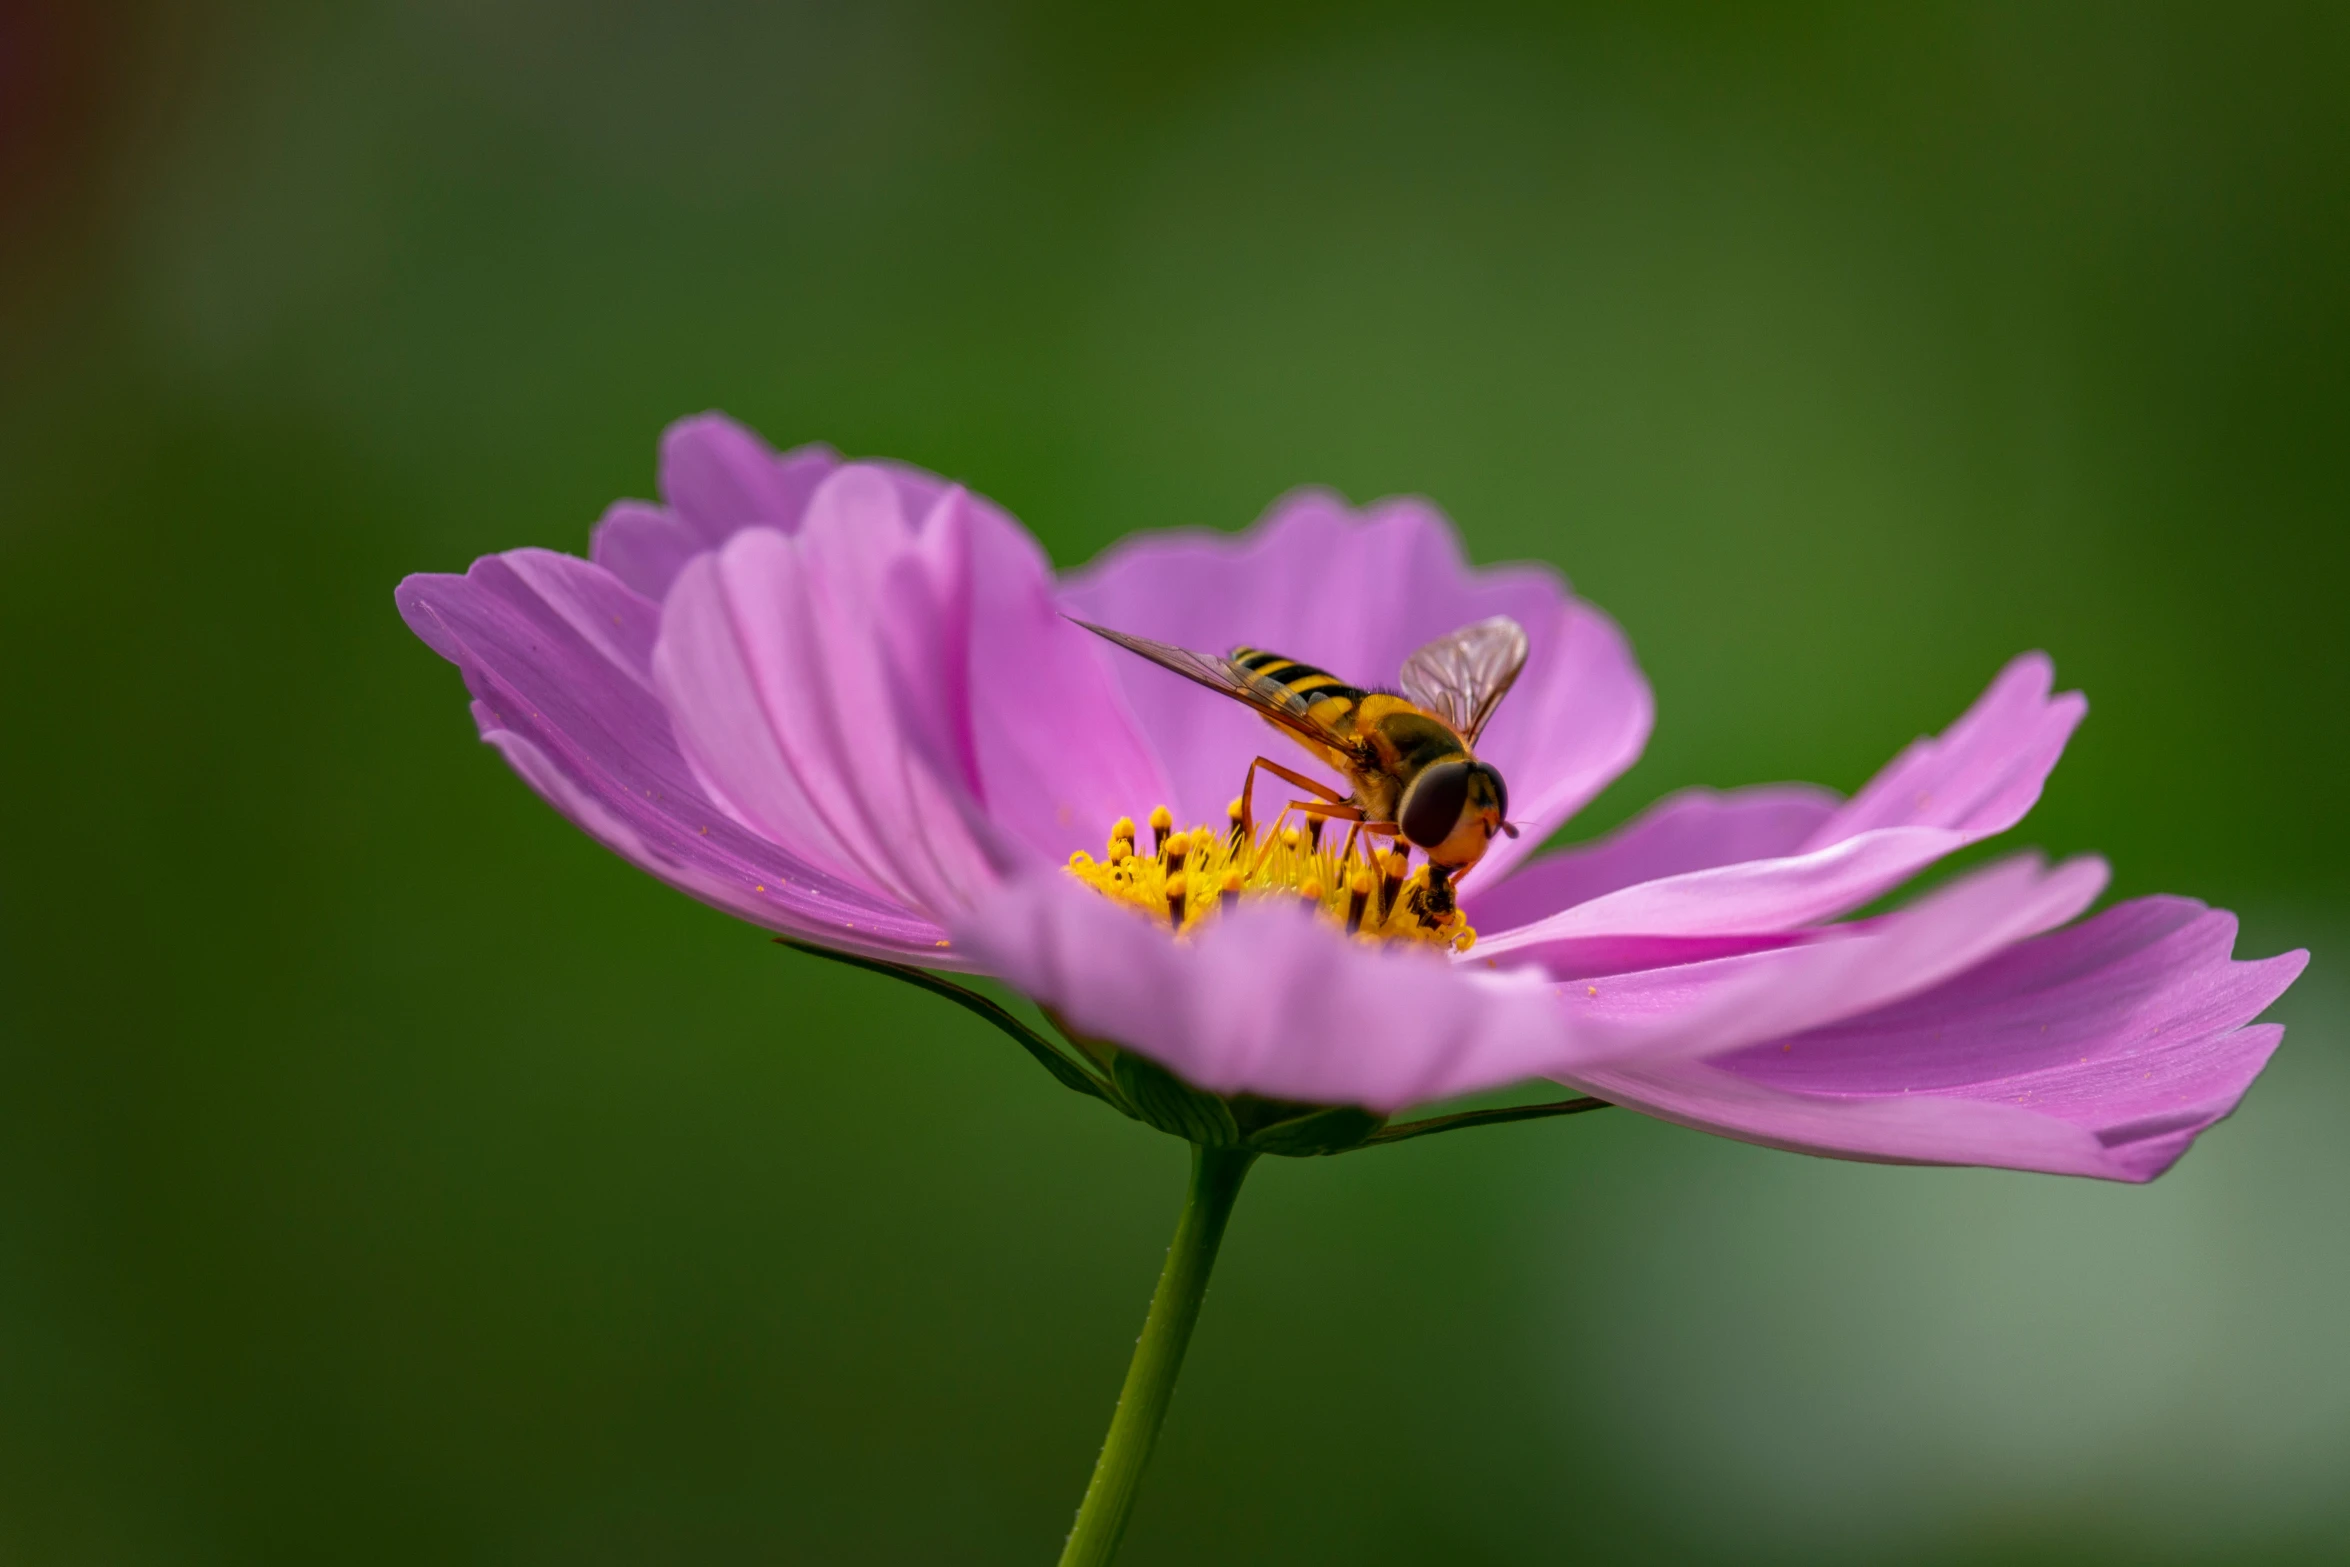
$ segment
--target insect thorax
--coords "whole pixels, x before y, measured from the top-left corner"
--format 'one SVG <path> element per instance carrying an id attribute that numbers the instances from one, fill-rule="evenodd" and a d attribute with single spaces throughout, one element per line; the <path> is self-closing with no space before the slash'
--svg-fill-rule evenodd
<path id="1" fill-rule="evenodd" d="M 1377 754 L 1380 765 L 1403 788 L 1426 767 L 1438 762 L 1466 757 L 1469 753 L 1458 735 L 1448 726 L 1399 698 L 1373 698 L 1364 704 L 1363 734 Z"/>

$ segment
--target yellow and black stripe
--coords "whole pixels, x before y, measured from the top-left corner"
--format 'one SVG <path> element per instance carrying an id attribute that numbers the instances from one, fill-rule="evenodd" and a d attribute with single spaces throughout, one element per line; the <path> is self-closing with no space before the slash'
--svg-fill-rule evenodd
<path id="1" fill-rule="evenodd" d="M 1232 663 L 1304 700 L 1316 717 L 1326 723 L 1363 700 L 1371 693 L 1348 684 L 1321 669 L 1266 650 L 1243 646 L 1233 649 Z"/>

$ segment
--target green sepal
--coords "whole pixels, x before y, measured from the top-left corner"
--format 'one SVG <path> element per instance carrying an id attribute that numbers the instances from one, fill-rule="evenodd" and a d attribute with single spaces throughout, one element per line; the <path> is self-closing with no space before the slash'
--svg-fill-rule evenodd
<path id="1" fill-rule="evenodd" d="M 1160 1130 L 1207 1148 L 1233 1147 L 1242 1143 L 1239 1128 L 1228 1104 L 1221 1098 L 1196 1088 L 1146 1058 L 1121 1049 L 1112 1062 L 1112 1078 L 1117 1090 L 1139 1119 Z"/>
<path id="2" fill-rule="evenodd" d="M 1333 1106 L 1261 1128 L 1247 1136 L 1244 1146 L 1262 1153 L 1287 1157 L 1333 1156 L 1360 1147 L 1386 1124 L 1385 1117 L 1353 1105 Z"/>
<path id="3" fill-rule="evenodd" d="M 1015 1035 L 1018 1042 L 1059 1082 L 1070 1089 L 1096 1098 L 1123 1110 L 1105 1083 L 1051 1047 L 1038 1041 Z"/>
<path id="4" fill-rule="evenodd" d="M 1050 1042 L 993 1000 L 933 973 L 915 967 L 874 959 L 777 936 L 775 943 L 812 956 L 895 978 L 940 996 L 974 1013 L 1012 1038 L 1066 1088 L 1101 1100 L 1131 1115 L 1107 1083 L 1059 1051 Z"/>
<path id="5" fill-rule="evenodd" d="M 1077 1030 L 1054 1008 L 1039 1002 L 1037 1008 L 1077 1053 L 1079 1057 L 1105 1074 L 1109 1073 L 1119 1049 L 1116 1045 L 1084 1034 Z"/>
<path id="6" fill-rule="evenodd" d="M 1610 1107 L 1611 1102 L 1587 1096 L 1571 1100 L 1529 1105 L 1499 1107 L 1461 1112 L 1429 1119 L 1386 1126 L 1366 1139 L 1366 1146 L 1379 1146 L 1423 1136 L 1477 1127 L 1579 1114 Z"/>

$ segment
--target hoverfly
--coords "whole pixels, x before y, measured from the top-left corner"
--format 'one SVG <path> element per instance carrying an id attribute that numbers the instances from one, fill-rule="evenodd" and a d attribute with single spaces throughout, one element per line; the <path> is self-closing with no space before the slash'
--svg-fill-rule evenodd
<path id="1" fill-rule="evenodd" d="M 1351 793 L 1344 796 L 1262 755 L 1250 762 L 1240 796 L 1240 828 L 1253 837 L 1252 792 L 1260 767 L 1315 798 L 1290 802 L 1318 834 L 1324 820 L 1349 822 L 1348 855 L 1357 835 L 1401 837 L 1424 852 L 1431 868 L 1431 892 L 1439 914 L 1450 907 L 1450 881 L 1479 863 L 1495 833 L 1518 834 L 1507 818 L 1507 789 L 1497 769 L 1473 755 L 1479 735 L 1523 668 L 1529 648 L 1525 631 L 1508 616 L 1495 616 L 1451 632 L 1412 653 L 1399 672 L 1401 694 L 1357 688 L 1320 669 L 1266 650 L 1242 646 L 1219 658 L 1080 621 L 1085 628 L 1167 669 L 1248 705 L 1349 781 Z"/>

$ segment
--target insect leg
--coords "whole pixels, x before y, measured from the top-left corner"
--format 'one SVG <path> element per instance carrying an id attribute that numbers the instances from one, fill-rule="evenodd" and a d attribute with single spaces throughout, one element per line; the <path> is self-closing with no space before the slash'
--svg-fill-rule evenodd
<path id="1" fill-rule="evenodd" d="M 1261 768 L 1322 800 L 1337 804 L 1345 804 L 1345 797 L 1318 782 L 1267 758 L 1258 755 L 1249 765 L 1241 792 L 1243 829 L 1253 841 L 1253 784 L 1255 772 Z"/>
<path id="2" fill-rule="evenodd" d="M 1269 759 L 1260 756 L 1252 763 L 1252 767 L 1260 766 L 1275 775 L 1321 800 L 1334 804 L 1347 804 L 1346 797 L 1318 782 Z"/>

